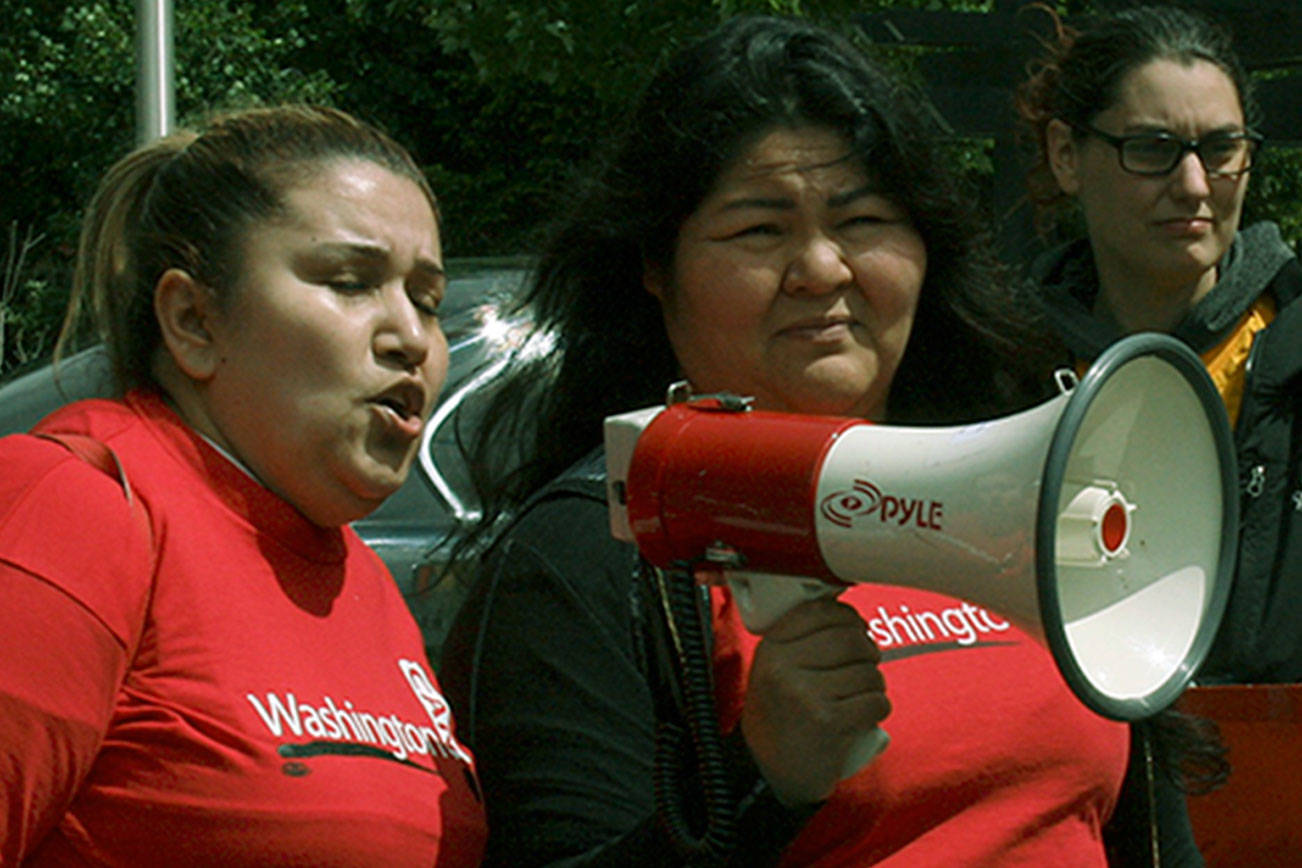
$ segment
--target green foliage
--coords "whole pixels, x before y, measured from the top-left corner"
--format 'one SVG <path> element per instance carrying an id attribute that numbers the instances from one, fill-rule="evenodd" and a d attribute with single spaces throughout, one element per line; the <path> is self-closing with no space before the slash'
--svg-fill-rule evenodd
<path id="1" fill-rule="evenodd" d="M 1266 147 L 1252 170 L 1252 178 L 1244 209 L 1244 225 L 1261 220 L 1272 220 L 1279 225 L 1283 236 L 1295 249 L 1302 250 L 1302 149 Z"/>
<path id="2" fill-rule="evenodd" d="M 684 41 L 737 13 L 797 14 L 835 20 L 892 8 L 989 12 L 998 0 L 399 0 L 291 0 L 254 4 L 237 0 L 176 0 L 176 103 L 181 119 L 248 103 L 302 100 L 333 104 L 376 122 L 413 149 L 439 195 L 444 216 L 444 246 L 450 256 L 508 254 L 525 250 L 555 201 L 583 168 L 588 154 L 661 59 Z M 47 350 L 67 288 L 79 214 L 103 170 L 132 146 L 134 134 L 134 5 L 124 0 L 20 0 L 9 4 L 0 42 L 0 164 L 8 194 L 0 198 L 0 262 L 33 239 L 16 273 L 6 274 L 0 373 Z M 1292 239 L 1302 238 L 1302 157 L 1272 148 L 1252 187 L 1250 215 L 1278 220 Z M 956 166 L 985 188 L 1000 157 L 992 140 L 955 139 L 950 145 Z M 877 45 L 873 51 L 908 75 L 922 48 Z M 1100 0 L 1062 0 L 1053 4 L 1067 15 L 1091 10 Z"/>
<path id="3" fill-rule="evenodd" d="M 134 4 L 117 0 L 78 2 L 45 0 L 11 8 L 0 37 L 0 81 L 14 83 L 0 94 L 0 164 L 9 194 L 0 198 L 0 228 L 42 240 L 28 252 L 4 311 L 9 338 L 0 350 L 0 373 L 49 348 L 67 288 L 80 213 L 103 170 L 132 147 L 134 135 Z M 221 107 L 285 99 L 330 100 L 337 87 L 328 71 L 298 68 L 286 60 L 303 40 L 297 34 L 260 28 L 245 4 L 226 0 L 176 3 L 176 106 L 182 117 Z M 14 253 L 11 243 L 0 254 Z"/>

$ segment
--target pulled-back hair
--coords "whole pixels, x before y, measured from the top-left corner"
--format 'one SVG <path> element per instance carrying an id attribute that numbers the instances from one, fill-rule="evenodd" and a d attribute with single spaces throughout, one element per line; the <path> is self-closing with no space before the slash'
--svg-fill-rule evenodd
<path id="1" fill-rule="evenodd" d="M 418 184 L 438 214 L 430 185 L 407 152 L 379 130 L 338 110 L 302 104 L 242 110 L 214 118 L 202 130 L 179 132 L 140 147 L 111 167 L 101 182 L 84 218 L 71 299 L 56 353 L 60 357 L 88 314 L 107 350 L 118 389 L 152 385 L 152 359 L 162 337 L 153 309 L 153 291 L 161 275 L 172 267 L 185 270 L 224 303 L 240 280 L 240 248 L 250 226 L 281 214 L 286 190 L 307 180 L 325 164 L 345 160 L 369 161 Z"/>
<path id="2" fill-rule="evenodd" d="M 1116 103 L 1123 78 L 1133 70 L 1155 60 L 1164 59 L 1186 64 L 1204 60 L 1223 71 L 1236 89 L 1248 128 L 1257 126 L 1257 109 L 1251 84 L 1226 31 L 1202 15 L 1174 6 L 1141 6 L 1091 20 L 1081 31 L 1065 25 L 1051 8 L 1036 5 L 1052 18 L 1053 30 L 1042 56 L 1032 62 L 1028 78 L 1016 89 L 1015 104 L 1024 136 L 1035 148 L 1034 162 L 1027 179 L 1032 201 L 1040 209 L 1049 209 L 1065 200 L 1048 164 L 1046 130 L 1051 120 L 1058 119 L 1071 126 L 1076 136 L 1099 114 Z"/>
<path id="3" fill-rule="evenodd" d="M 732 161 L 770 129 L 824 127 L 841 134 L 870 178 L 905 209 L 925 244 L 928 264 L 912 333 L 890 395 L 888 413 L 892 421 L 958 420 L 990 416 L 1010 399 L 998 369 L 1017 370 L 1014 351 L 1018 343 L 1033 353 L 999 280 L 992 249 L 946 166 L 933 118 L 920 97 L 880 69 L 843 36 L 805 21 L 770 17 L 738 17 L 676 53 L 648 85 L 599 165 L 579 184 L 543 249 L 525 298 L 539 329 L 551 335 L 552 354 L 519 363 L 486 410 L 470 462 L 485 502 L 487 524 L 600 443 L 604 416 L 661 402 L 667 386 L 680 376 L 657 300 L 643 287 L 644 269 L 658 268 L 670 273 L 678 231 Z"/>

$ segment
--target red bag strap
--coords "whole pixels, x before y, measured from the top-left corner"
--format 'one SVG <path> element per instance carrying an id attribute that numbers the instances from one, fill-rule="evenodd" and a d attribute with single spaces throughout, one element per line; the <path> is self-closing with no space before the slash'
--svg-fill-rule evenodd
<path id="1" fill-rule="evenodd" d="M 135 520 L 145 533 L 147 539 L 152 539 L 152 530 L 148 517 L 139 501 L 134 496 L 124 468 L 116 453 L 104 443 L 87 435 L 63 433 L 36 433 L 35 436 L 60 444 L 87 463 L 109 476 L 117 480 L 122 488 Z"/>

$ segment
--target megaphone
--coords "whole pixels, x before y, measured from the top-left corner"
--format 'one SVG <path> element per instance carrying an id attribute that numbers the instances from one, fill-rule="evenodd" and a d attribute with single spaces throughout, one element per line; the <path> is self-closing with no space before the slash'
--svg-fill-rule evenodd
<path id="1" fill-rule="evenodd" d="M 1058 395 L 1028 410 L 995 420 L 949 427 L 902 427 L 848 419 L 755 411 L 743 398 L 672 393 L 667 404 L 607 418 L 605 428 L 611 530 L 659 568 L 683 565 L 720 571 L 733 588 L 745 623 L 756 633 L 803 599 L 855 583 L 897 584 L 938 591 L 996 611 L 1046 643 L 1065 681 L 1082 703 L 1104 717 L 1130 722 L 1167 708 L 1182 693 L 1210 649 L 1228 598 L 1237 540 L 1236 475 L 1230 430 L 1221 399 L 1196 355 L 1168 335 L 1142 334 L 1123 339 L 1104 352 L 1079 380 L 1069 371 L 1057 372 Z"/>

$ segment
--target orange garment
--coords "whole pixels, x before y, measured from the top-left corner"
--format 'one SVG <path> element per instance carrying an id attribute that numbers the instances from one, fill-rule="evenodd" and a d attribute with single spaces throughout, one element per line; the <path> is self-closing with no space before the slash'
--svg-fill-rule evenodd
<path id="1" fill-rule="evenodd" d="M 1252 345 L 1257 333 L 1265 329 L 1275 318 L 1276 306 L 1270 293 L 1263 293 L 1253 304 L 1223 341 L 1200 356 L 1226 406 L 1232 428 L 1236 425 L 1244 391 L 1247 363 Z"/>
<path id="2" fill-rule="evenodd" d="M 1214 384 L 1225 403 L 1231 427 L 1235 427 L 1241 407 L 1246 378 L 1247 363 L 1255 337 L 1275 319 L 1276 305 L 1269 293 L 1263 293 L 1242 317 L 1239 322 L 1220 343 L 1205 352 L 1200 356 Z M 1086 360 L 1077 360 L 1076 367 L 1078 375 L 1083 377 L 1091 363 Z"/>

